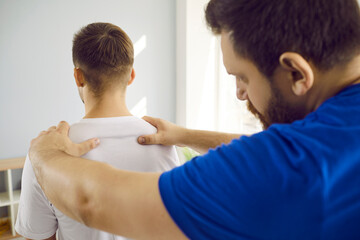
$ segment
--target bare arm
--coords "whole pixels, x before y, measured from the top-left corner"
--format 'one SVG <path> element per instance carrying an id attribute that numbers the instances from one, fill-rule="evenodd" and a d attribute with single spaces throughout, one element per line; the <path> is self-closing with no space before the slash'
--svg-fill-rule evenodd
<path id="1" fill-rule="evenodd" d="M 187 146 L 201 153 L 206 153 L 210 148 L 214 148 L 224 143 L 230 143 L 232 139 L 238 138 L 242 135 L 238 134 L 233 134 L 218 132 L 211 131 L 193 130 L 181 127 L 176 125 L 172 123 L 161 119 L 149 117 L 142 118 L 147 121 L 158 129 L 157 133 L 152 135 L 140 136 L 137 141 L 141 144 L 155 144 L 170 145 Z"/>
<path id="2" fill-rule="evenodd" d="M 186 129 L 184 138 L 183 145 L 187 146 L 197 151 L 202 154 L 207 153 L 210 148 L 214 148 L 224 143 L 224 144 L 229 143 L 234 139 L 239 137 L 242 135 L 236 134 L 232 134 L 212 131 L 196 130 Z"/>
<path id="3" fill-rule="evenodd" d="M 159 173 L 140 173 L 118 170 L 107 164 L 71 156 L 67 153 L 80 156 L 94 147 L 96 141 L 92 140 L 76 146 L 68 139 L 67 134 L 69 127 L 66 123 L 60 123 L 57 128 L 53 127 L 47 132 L 43 132 L 37 139 L 33 140 L 30 150 L 30 158 L 39 183 L 49 200 L 60 210 L 70 217 L 91 227 L 131 238 L 142 239 L 184 239 L 185 237 L 168 214 L 162 202 L 158 188 Z"/>

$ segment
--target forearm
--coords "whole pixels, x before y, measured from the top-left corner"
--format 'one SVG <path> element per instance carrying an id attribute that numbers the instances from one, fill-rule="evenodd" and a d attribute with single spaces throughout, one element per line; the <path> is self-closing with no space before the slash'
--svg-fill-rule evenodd
<path id="1" fill-rule="evenodd" d="M 107 164 L 70 156 L 60 152 L 49 154 L 50 161 L 44 161 L 36 167 L 39 169 L 36 172 L 39 182 L 48 198 L 57 208 L 70 217 L 90 227 L 96 228 L 119 235 L 121 235 L 132 238 L 148 238 L 165 239 L 171 236 L 183 237 L 181 232 L 172 221 L 162 203 L 158 190 L 158 179 L 161 174 L 155 173 L 138 173 L 118 170 Z"/>
<path id="2" fill-rule="evenodd" d="M 32 159 L 36 159 L 36 161 L 32 161 L 34 171 L 38 181 L 45 194 L 49 200 L 51 202 L 60 210 L 68 216 L 80 222 L 84 222 L 81 215 L 82 209 L 80 209 L 86 201 L 87 197 L 85 193 L 86 186 L 85 184 L 91 176 L 91 173 L 85 174 L 87 167 L 95 162 L 71 156 L 61 151 L 53 151 L 45 154 L 43 153 L 31 157 Z"/>
<path id="3" fill-rule="evenodd" d="M 158 129 L 156 134 L 146 135 L 141 136 L 138 138 L 138 142 L 145 145 L 152 144 L 175 145 L 182 146 L 187 146 L 201 153 L 206 153 L 210 148 L 214 148 L 222 144 L 230 143 L 232 139 L 238 138 L 242 135 L 238 134 L 233 134 L 210 131 L 194 130 L 185 128 L 172 123 L 168 121 L 162 119 L 145 116 L 143 119 L 151 124 Z"/>
<path id="4" fill-rule="evenodd" d="M 183 145 L 187 146 L 197 151 L 202 154 L 207 152 L 210 148 L 214 148 L 222 144 L 226 144 L 231 142 L 233 139 L 238 138 L 242 135 L 238 134 L 233 134 L 211 131 L 196 130 L 188 129 L 184 129 L 180 139 L 180 144 Z"/>

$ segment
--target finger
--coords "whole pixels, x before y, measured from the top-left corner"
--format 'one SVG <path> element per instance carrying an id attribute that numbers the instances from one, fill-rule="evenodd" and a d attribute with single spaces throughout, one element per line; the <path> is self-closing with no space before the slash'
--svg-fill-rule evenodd
<path id="1" fill-rule="evenodd" d="M 47 131 L 52 131 L 56 129 L 56 126 L 51 126 L 50 129 L 49 127 Z"/>
<path id="2" fill-rule="evenodd" d="M 62 134 L 68 134 L 70 126 L 69 125 L 66 121 L 61 121 L 58 125 L 56 129 L 58 129 L 56 130 Z"/>
<path id="3" fill-rule="evenodd" d="M 30 145 L 33 145 L 34 143 L 37 139 L 38 138 L 35 138 L 31 140 Z"/>
<path id="4" fill-rule="evenodd" d="M 38 137 L 43 135 L 47 133 L 47 131 L 43 130 L 45 131 L 41 131 L 38 136 Z"/>
<path id="5" fill-rule="evenodd" d="M 158 119 L 156 118 L 155 118 L 148 116 L 144 116 L 142 119 L 146 121 L 155 127 L 157 127 L 158 123 Z"/>
<path id="6" fill-rule="evenodd" d="M 75 144 L 74 147 L 76 149 L 72 149 L 71 152 L 67 152 L 71 155 L 75 156 L 79 156 L 79 157 L 85 154 L 91 150 L 95 148 L 100 144 L 100 140 L 97 138 L 92 138 L 94 139 L 90 139 L 79 144 Z"/>
<path id="7" fill-rule="evenodd" d="M 151 135 L 146 135 L 138 137 L 138 143 L 143 145 L 156 144 L 161 144 L 160 142 L 157 134 L 153 134 Z"/>

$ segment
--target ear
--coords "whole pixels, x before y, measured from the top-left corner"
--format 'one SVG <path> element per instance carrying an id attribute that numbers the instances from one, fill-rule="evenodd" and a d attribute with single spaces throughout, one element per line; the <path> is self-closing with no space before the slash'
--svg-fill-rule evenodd
<path id="1" fill-rule="evenodd" d="M 292 90 L 295 95 L 301 96 L 306 94 L 312 87 L 314 83 L 314 73 L 310 65 L 300 54 L 291 52 L 284 52 L 280 57 L 279 61 L 282 68 L 290 73 L 291 78 L 292 82 Z"/>
<path id="2" fill-rule="evenodd" d="M 132 84 L 134 80 L 136 75 L 135 72 L 134 68 L 132 68 L 131 75 L 130 74 L 130 79 L 127 84 L 128 86 Z"/>
<path id="3" fill-rule="evenodd" d="M 79 87 L 83 87 L 85 83 L 84 75 L 81 69 L 79 68 L 74 68 L 74 76 L 76 84 Z"/>

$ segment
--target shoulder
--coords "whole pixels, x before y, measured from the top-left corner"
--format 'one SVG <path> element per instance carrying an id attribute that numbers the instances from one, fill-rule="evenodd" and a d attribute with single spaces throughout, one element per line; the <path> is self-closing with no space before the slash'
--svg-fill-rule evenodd
<path id="1" fill-rule="evenodd" d="M 265 131 L 249 136 L 244 136 L 238 139 L 234 139 L 230 144 L 224 144 L 195 159 L 184 166 L 184 168 L 177 169 L 178 173 L 174 174 L 180 176 L 189 175 L 184 178 L 190 178 L 199 174 L 205 178 L 210 179 L 222 178 L 231 181 L 235 180 L 251 182 L 258 185 L 263 191 L 267 191 L 267 186 L 278 186 L 292 178 L 296 178 L 300 175 L 312 175 L 317 168 L 314 164 L 314 161 L 307 161 L 309 148 L 301 142 L 307 140 L 301 136 L 301 131 L 290 126 L 276 126 Z M 291 139 L 297 139 L 295 142 Z"/>
<path id="2" fill-rule="evenodd" d="M 157 132 L 157 130 L 154 126 L 142 119 L 134 117 L 133 122 L 132 121 L 133 126 L 137 128 L 141 131 L 143 131 L 143 134 L 153 134 Z"/>
<path id="3" fill-rule="evenodd" d="M 69 133 L 69 137 L 73 140 L 76 140 L 77 136 L 97 136 L 95 135 L 104 136 L 128 136 L 135 135 L 152 134 L 157 132 L 156 128 L 147 122 L 142 119 L 132 116 L 127 116 L 129 117 L 124 117 L 92 119 L 83 119 L 80 121 L 71 125 Z"/>
<path id="4" fill-rule="evenodd" d="M 215 149 L 210 150 L 207 154 L 197 157 L 185 164 L 161 175 L 159 182 L 160 194 L 170 214 L 188 236 L 195 235 L 203 233 L 194 233 L 193 225 L 207 223 L 203 225 L 214 224 L 208 219 L 215 219 L 220 222 L 212 227 L 212 236 L 230 236 L 239 229 L 245 230 L 262 223 L 267 224 L 273 222 L 278 212 L 282 210 L 284 204 L 292 204 L 294 199 L 301 199 L 307 196 L 307 190 L 310 186 L 319 187 L 318 182 L 307 175 L 314 176 L 314 168 L 305 167 L 301 164 L 308 164 L 303 155 L 287 149 L 293 148 L 278 128 L 273 128 L 251 136 L 233 140 L 230 144 L 220 146 Z M 228 229 L 215 228 L 221 223 L 227 223 Z M 199 222 L 191 215 L 196 215 Z M 299 206 L 299 201 L 293 204 Z M 198 209 L 195 214 L 192 209 Z"/>

